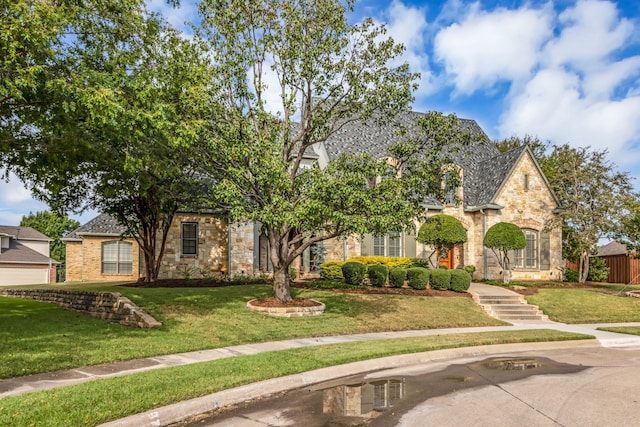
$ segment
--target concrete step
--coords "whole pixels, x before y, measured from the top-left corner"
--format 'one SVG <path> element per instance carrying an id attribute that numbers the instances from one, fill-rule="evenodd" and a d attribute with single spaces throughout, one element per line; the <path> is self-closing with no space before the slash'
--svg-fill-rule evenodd
<path id="1" fill-rule="evenodd" d="M 488 314 L 499 319 L 507 321 L 525 320 L 532 321 L 543 321 L 549 319 L 539 310 L 537 306 L 528 305 L 522 296 L 514 295 L 485 295 L 483 296 L 478 296 L 477 301 Z"/>
<path id="2" fill-rule="evenodd" d="M 501 320 L 538 320 L 542 321 L 543 320 L 547 320 L 546 316 L 537 314 L 538 315 L 534 314 L 530 315 L 502 315 L 497 317 Z"/>

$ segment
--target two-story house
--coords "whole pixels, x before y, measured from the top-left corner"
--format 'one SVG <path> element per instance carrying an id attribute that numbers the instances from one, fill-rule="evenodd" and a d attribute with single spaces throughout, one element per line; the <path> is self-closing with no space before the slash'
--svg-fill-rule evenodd
<path id="1" fill-rule="evenodd" d="M 473 264 L 476 268 L 475 278 L 501 279 L 501 271 L 493 252 L 482 245 L 483 237 L 489 227 L 500 221 L 511 222 L 522 228 L 527 239 L 527 247 L 512 254 L 513 279 L 547 280 L 561 278 L 561 230 L 545 227 L 554 216 L 559 204 L 529 148 L 522 147 L 500 154 L 474 120 L 460 119 L 459 125 L 468 131 L 484 137 L 482 141 L 474 143 L 450 154 L 461 176 L 462 186 L 451 190 L 461 202 L 452 197 L 444 204 L 425 199 L 425 217 L 441 213 L 449 214 L 459 219 L 467 231 L 468 241 L 452 250 L 443 262 L 449 269 Z M 169 236 L 160 274 L 160 278 L 199 277 L 199 273 L 243 274 L 248 275 L 269 270 L 268 244 L 259 224 L 228 224 L 225 218 L 214 217 L 210 213 L 182 212 L 176 216 Z M 108 216 L 101 215 L 65 237 L 67 248 L 67 281 L 134 280 L 140 276 L 140 256 L 135 240 L 120 238 L 124 229 Z M 324 167 L 343 152 L 368 153 L 378 157 L 385 156 L 389 145 L 398 140 L 394 126 L 351 123 L 309 151 L 308 160 Z M 396 233 L 383 236 L 366 236 L 361 240 L 355 237 L 327 241 L 322 244 L 325 260 L 341 260 L 360 255 L 426 257 L 433 251 L 416 242 L 414 233 Z M 399 116 L 409 135 L 417 133 L 416 120 L 422 113 L 410 112 Z M 304 255 L 296 267 L 304 272 L 314 268 L 314 250 Z"/>
<path id="2" fill-rule="evenodd" d="M 0 226 L 0 286 L 7 285 L 47 284 L 56 282 L 56 267 L 58 263 L 50 257 L 50 245 L 51 239 L 45 235 L 30 227 L 10 226 Z"/>

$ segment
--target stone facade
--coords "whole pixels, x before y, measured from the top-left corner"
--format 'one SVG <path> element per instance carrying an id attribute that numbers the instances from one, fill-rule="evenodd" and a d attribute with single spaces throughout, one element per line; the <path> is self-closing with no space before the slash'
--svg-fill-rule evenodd
<path id="1" fill-rule="evenodd" d="M 180 213 L 174 218 L 167 237 L 164 256 L 161 265 L 159 275 L 161 279 L 209 277 L 214 274 L 226 274 L 228 267 L 228 247 L 227 222 L 223 219 L 204 214 L 194 214 Z M 197 255 L 182 255 L 181 240 L 182 223 L 197 223 Z"/>
<path id="2" fill-rule="evenodd" d="M 258 269 L 256 265 L 254 246 L 256 243 L 256 231 L 254 223 L 236 223 L 231 225 L 230 230 L 231 240 L 230 245 L 230 276 L 245 275 L 252 275 L 256 273 Z"/>

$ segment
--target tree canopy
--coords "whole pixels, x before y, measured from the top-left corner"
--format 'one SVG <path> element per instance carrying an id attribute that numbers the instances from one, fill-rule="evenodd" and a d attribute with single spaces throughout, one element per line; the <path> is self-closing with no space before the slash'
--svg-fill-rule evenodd
<path id="1" fill-rule="evenodd" d="M 526 238 L 522 230 L 514 224 L 505 222 L 498 222 L 489 228 L 486 233 L 483 240 L 484 246 L 491 249 L 496 256 L 499 263 L 503 270 L 503 277 L 506 284 L 510 281 L 510 262 L 508 256 L 508 252 L 512 250 L 524 249 L 526 246 Z"/>
<path id="2" fill-rule="evenodd" d="M 63 236 L 79 227 L 80 223 L 63 215 L 54 212 L 42 211 L 35 214 L 30 212 L 28 216 L 23 216 L 19 226 L 30 227 L 44 234 L 53 240 L 50 246 L 50 257 L 64 265 L 66 256 L 65 246 L 61 239 Z"/>
<path id="3" fill-rule="evenodd" d="M 207 0 L 200 3 L 202 35 L 210 44 L 215 66 L 215 84 L 218 89 L 217 110 L 211 133 L 202 152 L 201 171 L 216 179 L 216 200 L 229 205 L 232 219 L 262 222 L 269 241 L 274 272 L 274 295 L 281 300 L 290 300 L 288 268 L 313 243 L 335 237 L 368 233 L 380 234 L 405 229 L 423 210 L 421 203 L 426 193 L 441 194 L 443 158 L 435 156 L 429 169 L 419 161 L 420 156 L 437 152 L 445 141 L 426 137 L 392 147 L 386 158 L 345 153 L 325 166 L 305 164 L 305 154 L 350 123 L 392 123 L 395 114 L 407 110 L 417 76 L 409 72 L 407 64 L 392 65 L 404 48 L 385 36 L 386 30 L 369 19 L 354 25 L 347 22 L 345 13 L 354 3 L 337 1 L 283 0 Z M 420 124 L 425 131 L 439 124 L 445 129 L 454 119 L 431 113 Z M 369 185 L 372 177 L 386 177 L 391 175 L 396 178 L 378 180 L 375 185 Z M 450 134 L 461 135 L 458 128 Z"/>
<path id="4" fill-rule="evenodd" d="M 457 244 L 463 243 L 467 241 L 467 233 L 462 224 L 459 220 L 452 216 L 444 214 L 439 214 L 428 218 L 424 224 L 420 228 L 416 237 L 418 242 L 432 246 L 434 249 L 429 258 L 433 268 L 437 268 L 435 264 L 432 260 L 432 256 L 437 252 L 443 257 Z"/>

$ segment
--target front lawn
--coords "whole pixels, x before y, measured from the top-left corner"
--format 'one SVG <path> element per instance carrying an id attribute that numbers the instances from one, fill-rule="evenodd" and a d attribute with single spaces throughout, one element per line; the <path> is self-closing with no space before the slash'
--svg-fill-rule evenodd
<path id="1" fill-rule="evenodd" d="M 610 293 L 603 293 L 601 289 L 544 289 L 540 288 L 535 294 L 525 297 L 530 304 L 537 305 L 552 320 L 564 323 L 574 324 L 579 323 L 606 323 L 629 322 L 640 322 L 640 299 L 614 295 Z"/>
<path id="2" fill-rule="evenodd" d="M 160 329 L 144 330 L 122 326 L 65 310 L 55 305 L 28 300 L 0 297 L 0 378 L 5 378 L 109 362 L 248 343 L 303 337 L 400 330 L 501 325 L 505 323 L 487 316 L 469 297 L 429 297 L 346 294 L 314 290 L 292 289 L 295 296 L 318 299 L 327 305 L 326 312 L 321 316 L 289 319 L 269 317 L 246 309 L 246 302 L 253 298 L 271 296 L 272 288 L 267 285 L 252 285 L 215 288 L 135 288 L 93 285 L 88 285 L 91 289 L 120 292 L 164 324 Z M 83 288 L 76 285 L 67 288 Z"/>

